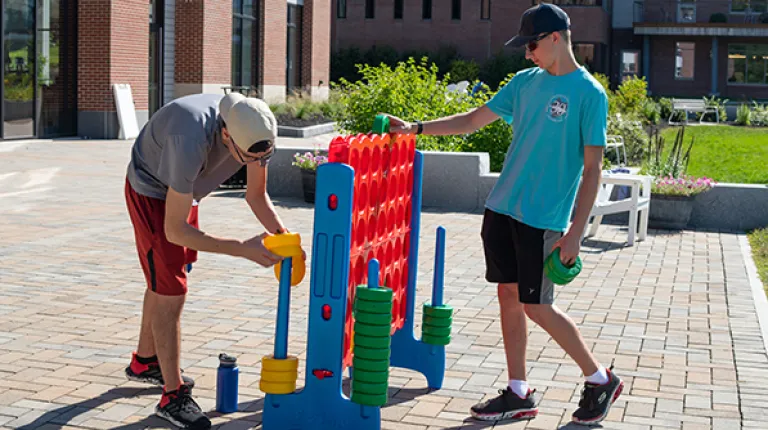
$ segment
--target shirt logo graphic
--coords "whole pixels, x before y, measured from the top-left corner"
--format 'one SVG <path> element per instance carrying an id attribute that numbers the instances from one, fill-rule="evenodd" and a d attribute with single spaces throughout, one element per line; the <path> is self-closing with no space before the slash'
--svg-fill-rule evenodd
<path id="1" fill-rule="evenodd" d="M 555 122 L 561 122 L 567 117 L 568 107 L 568 101 L 566 97 L 562 95 L 557 95 L 552 97 L 547 105 L 547 113 L 549 119 Z"/>

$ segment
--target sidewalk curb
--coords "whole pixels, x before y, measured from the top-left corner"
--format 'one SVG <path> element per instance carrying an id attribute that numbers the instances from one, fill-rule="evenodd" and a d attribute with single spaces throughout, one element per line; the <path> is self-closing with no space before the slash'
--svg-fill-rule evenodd
<path id="1" fill-rule="evenodd" d="M 747 235 L 739 235 L 739 240 L 748 277 L 752 289 L 754 302 L 760 328 L 762 338 L 766 354 L 768 354 L 768 300 L 761 281 L 759 277 L 755 263 L 752 257 L 752 252 Z"/>

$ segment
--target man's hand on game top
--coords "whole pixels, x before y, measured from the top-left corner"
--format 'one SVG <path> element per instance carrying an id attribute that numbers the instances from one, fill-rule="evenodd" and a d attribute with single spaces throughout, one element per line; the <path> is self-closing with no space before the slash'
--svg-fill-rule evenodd
<path id="1" fill-rule="evenodd" d="M 570 266 L 574 264 L 580 251 L 580 239 L 579 235 L 568 232 L 556 242 L 552 249 L 552 251 L 559 247 L 560 249 L 560 258 L 562 263 L 567 266 Z"/>
<path id="2" fill-rule="evenodd" d="M 413 126 L 412 124 L 392 115 L 388 114 L 383 114 L 389 118 L 390 126 L 390 133 L 398 133 L 407 134 L 413 132 Z"/>
<path id="3" fill-rule="evenodd" d="M 264 246 L 263 239 L 270 235 L 267 233 L 263 233 L 243 242 L 243 257 L 249 260 L 257 263 L 265 267 L 270 267 L 282 260 L 282 257 L 271 252 Z"/>

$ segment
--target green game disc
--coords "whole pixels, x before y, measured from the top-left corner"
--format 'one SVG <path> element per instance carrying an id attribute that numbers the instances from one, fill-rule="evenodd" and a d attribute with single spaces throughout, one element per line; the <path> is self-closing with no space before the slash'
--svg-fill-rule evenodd
<path id="1" fill-rule="evenodd" d="M 362 359 L 371 360 L 389 360 L 390 356 L 390 348 L 379 349 L 375 349 L 363 347 L 356 344 L 355 343 L 353 352 L 354 356 Z"/>
<path id="2" fill-rule="evenodd" d="M 377 302 L 392 302 L 393 292 L 391 289 L 385 288 L 369 288 L 363 285 L 359 285 L 356 289 L 355 295 L 355 299 Z"/>
<path id="3" fill-rule="evenodd" d="M 388 383 L 370 383 L 356 380 L 352 380 L 351 387 L 352 392 L 368 394 L 378 394 L 387 393 L 389 388 Z"/>
<path id="4" fill-rule="evenodd" d="M 355 300 L 354 309 L 355 311 L 360 312 L 376 314 L 391 314 L 392 308 L 392 302 L 376 302 L 358 299 Z"/>
<path id="5" fill-rule="evenodd" d="M 390 363 L 389 360 L 368 360 L 356 357 L 353 357 L 353 366 L 354 372 L 362 370 L 362 371 L 375 372 L 388 372 Z"/>
<path id="6" fill-rule="evenodd" d="M 352 392 L 351 401 L 358 404 L 369 406 L 382 406 L 386 404 L 388 397 L 387 393 L 374 395 L 366 394 L 362 393 Z"/>
<path id="7" fill-rule="evenodd" d="M 424 302 L 423 309 L 424 316 L 436 317 L 437 318 L 452 318 L 453 309 L 451 306 L 445 305 L 436 306 L 432 306 Z"/>
<path id="8" fill-rule="evenodd" d="M 424 316 L 423 319 L 424 325 L 427 325 L 435 327 L 450 327 L 452 324 L 452 317 L 446 318 L 440 318 L 429 316 Z"/>
<path id="9" fill-rule="evenodd" d="M 390 313 L 383 314 L 371 313 L 356 311 L 354 314 L 356 322 L 360 322 L 364 324 L 380 326 L 378 325 L 384 325 L 389 326 L 392 321 L 392 317 Z"/>
<path id="10" fill-rule="evenodd" d="M 451 338 L 450 336 L 432 336 L 427 334 L 423 334 L 422 338 L 422 342 L 433 345 L 449 345 Z"/>
<path id="11" fill-rule="evenodd" d="M 433 327 L 435 326 L 424 325 L 422 329 L 423 334 L 432 336 L 437 337 L 450 336 L 451 331 L 451 327 Z"/>
<path id="12" fill-rule="evenodd" d="M 379 349 L 389 349 L 391 345 L 391 339 L 389 336 L 385 337 L 377 337 L 362 335 L 355 332 L 354 339 L 354 345 L 355 347 L 359 346 L 368 348 Z"/>
<path id="13" fill-rule="evenodd" d="M 355 321 L 354 328 L 354 333 L 366 336 L 377 337 L 390 337 L 391 328 L 389 322 L 385 324 L 369 324 L 362 322 L 359 319 Z"/>
<path id="14" fill-rule="evenodd" d="M 377 372 L 369 371 L 353 368 L 352 377 L 354 383 L 355 381 L 366 382 L 376 384 L 388 384 L 388 379 L 389 373 L 387 369 L 387 371 Z"/>

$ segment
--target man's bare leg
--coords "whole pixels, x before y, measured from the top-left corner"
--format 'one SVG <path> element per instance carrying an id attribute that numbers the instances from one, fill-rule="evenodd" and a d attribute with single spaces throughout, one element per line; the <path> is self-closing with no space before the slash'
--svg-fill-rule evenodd
<path id="1" fill-rule="evenodd" d="M 587 347 L 578 329 L 572 319 L 555 305 L 543 304 L 533 305 L 529 304 L 525 304 L 524 309 L 529 318 L 543 328 L 577 364 L 581 369 L 585 376 L 589 376 L 598 371 L 599 364 Z"/>
<path id="2" fill-rule="evenodd" d="M 154 336 L 152 332 L 152 323 L 156 301 L 155 297 L 158 296 L 147 289 L 145 292 L 143 305 L 141 326 L 137 350 L 137 354 L 139 357 L 148 358 L 156 355 Z"/>
<path id="3" fill-rule="evenodd" d="M 186 295 L 174 296 L 162 296 L 148 290 L 148 294 L 153 295 L 154 307 L 152 314 L 152 332 L 155 342 L 155 347 L 165 385 L 165 391 L 175 391 L 182 383 L 180 367 L 181 332 L 181 315 Z"/>
<path id="4" fill-rule="evenodd" d="M 523 304 L 519 301 L 518 288 L 518 284 L 498 284 L 498 291 L 502 333 L 507 363 L 509 380 L 526 381 L 526 370 L 527 324 L 526 317 Z"/>

